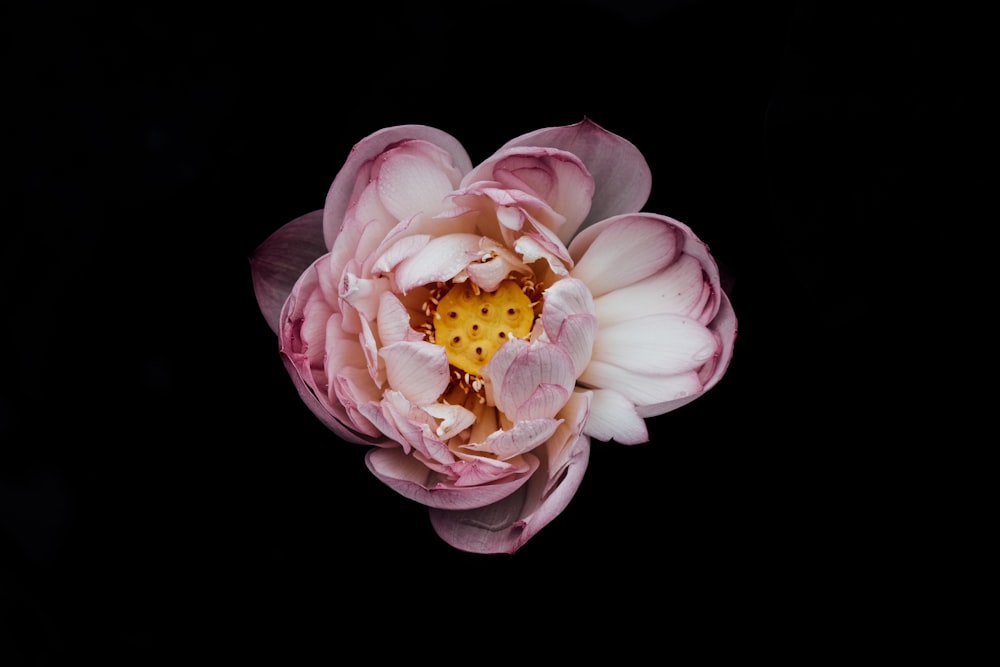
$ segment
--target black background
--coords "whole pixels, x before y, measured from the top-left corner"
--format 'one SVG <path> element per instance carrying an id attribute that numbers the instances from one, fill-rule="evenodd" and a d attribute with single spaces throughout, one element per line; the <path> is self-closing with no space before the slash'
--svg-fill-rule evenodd
<path id="1" fill-rule="evenodd" d="M 0 260 L 4 355 L 0 392 L 0 662 L 6 665 L 72 664 L 85 655 L 142 666 L 178 651 L 236 661 L 268 654 L 335 660 L 351 643 L 353 626 L 385 629 L 384 642 L 428 655 L 447 654 L 458 637 L 503 635 L 505 652 L 522 653 L 526 635 L 559 645 L 552 628 L 569 618 L 575 642 L 625 641 L 604 623 L 629 618 L 628 644 L 759 648 L 785 632 L 826 643 L 816 608 L 868 598 L 854 613 L 875 618 L 895 572 L 886 551 L 897 525 L 895 503 L 880 496 L 887 461 L 863 434 L 876 434 L 897 331 L 882 325 L 902 280 L 883 254 L 901 231 L 959 201 L 980 197 L 986 180 L 956 156 L 981 138 L 978 20 L 880 3 L 676 1 L 655 3 L 593 1 L 569 3 L 516 2 L 474 9 L 458 2 L 260 7 L 154 4 L 124 8 L 36 1 L 6 9 L 3 233 Z M 588 474 L 568 508 L 515 555 L 476 556 L 455 551 L 434 535 L 424 508 L 398 496 L 367 473 L 362 448 L 338 442 L 300 403 L 254 300 L 247 257 L 278 225 L 322 206 L 327 189 L 354 142 L 387 125 L 424 122 L 454 134 L 477 164 L 510 138 L 541 127 L 574 123 L 585 116 L 636 144 L 651 165 L 654 189 L 646 209 L 684 220 L 708 243 L 725 272 L 740 325 L 734 359 L 724 381 L 693 404 L 649 421 L 652 442 L 634 447 L 594 442 Z"/>

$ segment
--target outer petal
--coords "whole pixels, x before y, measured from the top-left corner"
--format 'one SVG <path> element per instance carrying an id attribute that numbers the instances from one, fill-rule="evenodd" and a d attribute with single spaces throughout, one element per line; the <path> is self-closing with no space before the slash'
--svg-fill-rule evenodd
<path id="1" fill-rule="evenodd" d="M 395 144 L 412 139 L 428 141 L 446 150 L 451 156 L 455 166 L 463 174 L 471 170 L 472 164 L 464 148 L 454 137 L 438 129 L 422 125 L 402 125 L 382 129 L 370 135 L 356 144 L 335 179 L 327 195 L 323 219 L 323 226 L 326 248 L 332 248 L 333 241 L 337 234 L 353 195 L 358 172 L 367 166 L 370 161 Z"/>
<path id="2" fill-rule="evenodd" d="M 298 277 L 319 257 L 326 253 L 323 237 L 322 219 L 323 211 L 319 210 L 306 214 L 289 222 L 271 235 L 250 256 L 251 270 L 254 288 L 259 307 L 272 331 L 278 333 L 280 311 Z"/>
<path id="3" fill-rule="evenodd" d="M 477 509 L 461 511 L 430 510 L 430 519 L 435 530 L 444 541 L 460 550 L 477 553 L 514 553 L 534 535 L 563 511 L 577 491 L 584 475 L 589 458 L 590 439 L 581 433 L 589 410 L 590 399 L 589 393 L 575 393 L 559 416 L 565 420 L 544 448 L 536 449 L 544 458 L 542 467 L 531 477 L 530 482 L 499 502 Z"/>
<path id="4" fill-rule="evenodd" d="M 653 403 L 643 406 L 638 406 L 637 410 L 641 416 L 646 417 L 660 415 L 678 408 L 692 401 L 700 395 L 715 386 L 725 373 L 731 361 L 737 332 L 737 319 L 729 299 L 725 292 L 720 292 L 720 306 L 717 314 L 709 327 L 720 339 L 720 352 L 714 362 L 707 364 L 701 371 L 699 380 L 702 384 L 702 391 L 675 399 Z"/>
<path id="5" fill-rule="evenodd" d="M 590 413 L 584 431 L 587 435 L 602 441 L 614 440 L 622 444 L 636 444 L 647 442 L 649 438 L 644 419 L 639 415 L 633 403 L 616 391 L 607 389 L 593 390 Z"/>
<path id="6" fill-rule="evenodd" d="M 495 503 L 514 493 L 527 482 L 539 466 L 539 460 L 530 454 L 524 457 L 530 464 L 528 472 L 510 477 L 502 481 L 484 485 L 459 487 L 444 484 L 438 481 L 437 476 L 421 462 L 397 448 L 375 448 L 366 453 L 366 463 L 370 471 L 384 483 L 402 495 L 432 508 L 460 510 L 481 507 Z"/>
<path id="7" fill-rule="evenodd" d="M 601 328 L 594 342 L 593 360 L 612 364 L 633 372 L 654 375 L 674 375 L 698 369 L 719 353 L 720 343 L 714 332 L 693 320 L 671 314 L 654 314 Z"/>
<path id="8" fill-rule="evenodd" d="M 651 174 L 646 160 L 635 146 L 625 139 L 604 129 L 586 118 L 578 124 L 542 129 L 517 137 L 503 146 L 500 151 L 517 146 L 534 146 L 559 148 L 579 157 L 595 180 L 595 188 L 590 211 L 580 228 L 585 228 L 591 224 L 617 214 L 638 212 L 646 202 L 651 189 Z"/>
<path id="9" fill-rule="evenodd" d="M 569 250 L 576 264 L 570 275 L 585 282 L 595 297 L 642 280 L 661 271 L 673 263 L 684 248 L 685 238 L 683 231 L 675 225 L 675 221 L 665 216 L 646 213 L 639 213 L 612 217 L 597 224 L 580 233 L 571 243 Z"/>

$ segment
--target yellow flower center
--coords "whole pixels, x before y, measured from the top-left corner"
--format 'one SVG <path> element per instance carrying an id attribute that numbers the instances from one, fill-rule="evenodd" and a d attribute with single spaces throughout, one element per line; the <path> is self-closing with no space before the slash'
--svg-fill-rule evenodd
<path id="1" fill-rule="evenodd" d="M 438 303 L 434 315 L 434 340 L 445 348 L 450 364 L 470 374 L 478 375 L 481 367 L 485 365 L 500 346 L 511 337 L 524 338 L 530 333 L 534 319 L 533 304 L 516 280 L 503 280 L 495 292 L 486 292 L 478 289 L 468 281 L 455 284 Z"/>

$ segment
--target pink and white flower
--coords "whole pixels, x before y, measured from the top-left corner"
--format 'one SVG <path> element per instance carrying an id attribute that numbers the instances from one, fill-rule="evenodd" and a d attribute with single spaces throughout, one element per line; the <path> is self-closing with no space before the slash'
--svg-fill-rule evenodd
<path id="1" fill-rule="evenodd" d="M 397 492 L 429 507 L 433 528 L 448 543 L 467 552 L 514 552 L 562 511 L 576 492 L 588 463 L 591 439 L 631 444 L 648 441 L 645 418 L 666 413 L 695 399 L 720 381 L 731 359 L 737 322 L 710 251 L 685 224 L 663 215 L 640 211 L 650 192 L 651 176 L 645 159 L 633 144 L 586 119 L 574 125 L 543 129 L 515 138 L 475 168 L 458 140 L 435 128 L 416 125 L 389 127 L 357 143 L 328 191 L 325 207 L 285 224 L 254 252 L 251 263 L 255 290 L 262 313 L 278 337 L 280 354 L 300 395 L 315 415 L 344 441 L 372 446 L 365 459 L 371 472 Z"/>

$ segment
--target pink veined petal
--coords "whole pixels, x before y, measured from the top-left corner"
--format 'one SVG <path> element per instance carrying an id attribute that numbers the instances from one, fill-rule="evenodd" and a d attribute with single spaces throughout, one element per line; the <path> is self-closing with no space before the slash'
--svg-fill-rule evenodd
<path id="1" fill-rule="evenodd" d="M 543 383 L 536 386 L 528 398 L 513 410 L 504 412 L 510 419 L 518 421 L 529 420 L 535 420 L 547 418 L 559 411 L 565 404 L 571 394 L 571 390 L 564 386 L 548 383 Z"/>
<path id="2" fill-rule="evenodd" d="M 596 222 L 618 214 L 638 212 L 647 201 L 651 188 L 651 175 L 647 162 L 640 152 L 631 142 L 602 128 L 587 118 L 573 125 L 540 129 L 513 139 L 503 146 L 498 153 L 512 147 L 525 146 L 552 147 L 566 151 L 578 157 L 592 176 L 595 184 L 590 211 L 579 229 L 583 229 Z"/>
<path id="3" fill-rule="evenodd" d="M 590 438 L 581 433 L 589 408 L 589 394 L 574 394 L 560 414 L 564 421 L 542 449 L 543 465 L 531 478 L 529 483 L 498 502 L 473 510 L 460 510 L 430 509 L 431 524 L 439 536 L 450 545 L 464 551 L 476 553 L 514 553 L 565 509 L 579 487 L 587 467 L 590 450 Z"/>
<path id="4" fill-rule="evenodd" d="M 368 162 L 395 144 L 409 140 L 421 140 L 431 142 L 447 151 L 458 171 L 464 174 L 473 168 L 467 153 L 460 143 L 452 136 L 436 128 L 420 125 L 402 125 L 381 129 L 358 142 L 352 149 L 345 163 L 336 176 L 327 195 L 323 217 L 323 225 L 326 248 L 331 248 L 345 217 L 345 213 L 354 195 L 355 184 L 359 170 L 371 164 Z"/>
<path id="5" fill-rule="evenodd" d="M 462 181 L 463 186 L 479 181 L 495 181 L 505 190 L 526 193 L 545 202 L 546 207 L 558 213 L 551 230 L 566 244 L 573 236 L 590 211 L 595 184 L 593 178 L 579 158 L 571 153 L 550 147 L 511 147 L 500 151 L 476 167 Z"/>
<path id="6" fill-rule="evenodd" d="M 651 314 L 672 313 L 698 319 L 711 295 L 712 289 L 698 260 L 690 255 L 681 255 L 678 260 L 664 270 L 639 282 L 607 293 L 595 300 L 595 312 L 602 327 Z"/>
<path id="7" fill-rule="evenodd" d="M 529 466 L 528 470 L 489 484 L 469 487 L 457 487 L 443 483 L 436 474 L 419 461 L 397 448 L 375 448 L 366 453 L 366 463 L 370 471 L 385 484 L 407 498 L 432 508 L 459 510 L 481 507 L 495 503 L 515 492 L 530 479 L 539 466 L 539 459 L 529 454 L 524 457 Z"/>
<path id="8" fill-rule="evenodd" d="M 684 234 L 674 226 L 670 218 L 653 214 L 641 213 L 613 217 L 596 224 L 581 232 L 570 244 L 569 251 L 576 263 L 570 275 L 585 282 L 595 297 L 634 283 L 656 274 L 674 262 L 683 248 Z"/>
<path id="9" fill-rule="evenodd" d="M 463 487 L 486 486 L 514 476 L 524 474 L 534 467 L 534 462 L 529 463 L 525 456 L 517 457 L 509 461 L 504 461 L 471 453 L 459 451 L 455 455 L 457 460 L 446 466 L 446 474 L 450 480 L 446 485 L 458 488 Z"/>
<path id="10" fill-rule="evenodd" d="M 565 349 L 573 360 L 575 374 L 579 375 L 590 361 L 594 342 L 597 332 L 597 321 L 594 315 L 594 302 L 587 286 L 581 281 L 570 278 L 559 281 L 545 291 L 545 304 L 543 308 L 542 320 L 546 335 L 550 341 L 559 345 Z"/>
<path id="11" fill-rule="evenodd" d="M 402 237 L 385 246 L 376 258 L 371 268 L 372 273 L 388 273 L 395 269 L 398 264 L 421 251 L 430 241 L 432 237 L 428 234 L 418 234 Z"/>
<path id="12" fill-rule="evenodd" d="M 426 405 L 436 402 L 447 387 L 449 380 L 448 359 L 444 347 L 427 342 L 418 341 L 414 342 L 398 342 L 381 348 L 378 353 L 385 361 L 388 384 L 416 405 Z"/>
<path id="13" fill-rule="evenodd" d="M 477 452 L 488 452 L 496 455 L 498 459 L 504 461 L 528 452 L 552 436 L 561 421 L 554 419 L 538 419 L 516 421 L 511 428 L 497 431 L 491 434 L 482 442 L 463 445 L 461 449 Z"/>
<path id="14" fill-rule="evenodd" d="M 262 314 L 273 332 L 277 334 L 281 309 L 299 276 L 319 257 L 326 254 L 322 226 L 322 211 L 314 211 L 289 222 L 270 235 L 250 256 L 251 271 L 256 298 Z"/>
<path id="15" fill-rule="evenodd" d="M 416 287 L 437 281 L 443 282 L 451 279 L 464 269 L 470 263 L 480 258 L 480 237 L 473 234 L 447 234 L 432 239 L 422 248 L 399 264 L 395 274 L 398 289 L 404 294 Z"/>
<path id="16" fill-rule="evenodd" d="M 648 416 L 641 411 L 642 406 L 662 403 L 690 397 L 701 394 L 704 387 L 697 372 L 693 371 L 670 376 L 643 374 L 593 359 L 578 380 L 582 386 L 594 389 L 606 388 L 615 390 L 637 406 L 640 416 Z"/>
<path id="17" fill-rule="evenodd" d="M 399 221 L 419 213 L 434 215 L 443 208 L 446 196 L 458 186 L 462 173 L 450 163 L 450 156 L 446 151 L 431 143 L 412 139 L 397 145 L 378 156 L 372 168 L 379 198 L 387 211 Z"/>
<path id="18" fill-rule="evenodd" d="M 627 370 L 652 375 L 673 375 L 698 369 L 719 353 L 719 340 L 713 332 L 694 320 L 671 314 L 656 314 L 622 322 L 599 330 L 594 343 L 592 359 L 611 364 Z"/>
<path id="19" fill-rule="evenodd" d="M 645 421 L 638 413 L 632 402 L 616 391 L 608 389 L 595 389 L 593 393 L 589 415 L 584 431 L 589 436 L 605 442 L 611 440 L 628 445 L 647 442 L 649 438 Z"/>
<path id="20" fill-rule="evenodd" d="M 534 393 L 541 387 L 550 386 L 563 389 L 568 397 L 574 386 L 576 376 L 572 360 L 567 352 L 557 345 L 543 342 L 529 342 L 515 338 L 501 345 L 482 370 L 487 380 L 487 391 L 497 407 L 511 418 L 522 410 L 529 410 L 533 418 L 552 417 L 555 411 L 549 414 L 540 413 L 534 408 L 541 404 L 551 408 L 552 390 L 547 389 L 541 394 Z"/>
<path id="21" fill-rule="evenodd" d="M 386 292 L 381 295 L 377 318 L 377 331 L 382 345 L 387 346 L 395 342 L 408 341 L 412 342 L 424 340 L 424 335 L 410 327 L 410 315 L 404 304 L 392 292 Z"/>

